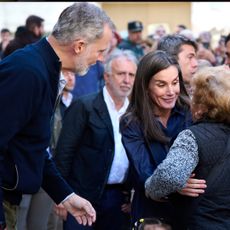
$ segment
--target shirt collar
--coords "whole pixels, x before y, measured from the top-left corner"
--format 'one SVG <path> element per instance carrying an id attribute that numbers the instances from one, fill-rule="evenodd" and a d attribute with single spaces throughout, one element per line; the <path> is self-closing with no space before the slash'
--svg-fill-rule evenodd
<path id="1" fill-rule="evenodd" d="M 105 85 L 103 88 L 103 93 L 104 99 L 107 105 L 113 106 L 112 107 L 115 111 L 116 109 L 115 104 L 106 87 Z M 123 106 L 121 108 L 118 112 L 122 112 L 127 109 L 129 102 L 128 98 L 126 96 Z"/>
<path id="2" fill-rule="evenodd" d="M 59 81 L 59 85 L 58 89 L 59 93 L 58 92 L 59 96 L 62 92 L 67 82 L 65 78 L 64 77 L 63 73 L 61 71 Z"/>

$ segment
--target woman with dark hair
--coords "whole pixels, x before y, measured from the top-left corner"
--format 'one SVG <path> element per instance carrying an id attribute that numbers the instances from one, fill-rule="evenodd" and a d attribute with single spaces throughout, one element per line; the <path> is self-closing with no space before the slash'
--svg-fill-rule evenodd
<path id="1" fill-rule="evenodd" d="M 221 230 L 230 229 L 230 156 L 230 81 L 230 70 L 223 66 L 219 67 L 204 67 L 193 76 L 192 83 L 193 94 L 191 112 L 196 123 L 187 129 L 182 131 L 178 136 L 170 149 L 166 159 L 161 163 L 150 178 L 146 182 L 146 195 L 156 200 L 180 189 L 184 187 L 191 173 L 195 172 L 197 178 L 204 178 L 207 182 L 207 188 L 203 194 L 197 198 L 185 197 L 181 197 L 176 204 L 177 210 L 181 210 L 178 214 L 183 221 L 177 221 L 181 224 L 180 229 L 202 230 Z"/>
<path id="2" fill-rule="evenodd" d="M 129 106 L 126 112 L 123 116 L 120 123 L 120 128 L 122 135 L 122 141 L 130 162 L 130 169 L 132 184 L 135 190 L 132 205 L 132 223 L 141 218 L 152 217 L 163 218 L 171 224 L 173 224 L 174 214 L 173 206 L 169 201 L 165 202 L 157 202 L 147 198 L 145 194 L 144 184 L 147 178 L 153 173 L 156 168 L 165 158 L 169 148 L 178 134 L 178 133 L 191 125 L 192 121 L 190 110 L 190 101 L 187 93 L 184 87 L 180 68 L 175 58 L 163 51 L 156 51 L 149 53 L 142 58 L 139 63 Z M 189 179 L 195 188 L 197 184 L 204 182 L 193 179 Z M 195 191 L 195 193 L 203 192 L 202 188 Z"/>

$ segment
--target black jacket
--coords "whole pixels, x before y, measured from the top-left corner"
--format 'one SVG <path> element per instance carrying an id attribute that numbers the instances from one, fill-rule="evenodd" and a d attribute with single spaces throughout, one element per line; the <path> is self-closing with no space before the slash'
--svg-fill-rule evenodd
<path id="1" fill-rule="evenodd" d="M 93 203 L 101 202 L 99 200 L 102 194 L 108 178 L 114 155 L 114 139 L 112 123 L 104 100 L 102 91 L 97 94 L 93 94 L 77 99 L 67 110 L 64 118 L 62 130 L 58 142 L 54 159 L 63 176 L 67 179 L 74 191 Z"/>
<path id="2" fill-rule="evenodd" d="M 197 179 L 205 179 L 207 182 L 207 188 L 205 189 L 205 193 L 196 198 L 182 196 L 175 202 L 178 209 L 178 223 L 182 224 L 183 220 L 190 230 L 221 230 L 230 229 L 230 166 L 229 168 L 230 160 L 230 155 L 225 153 L 226 146 L 230 133 L 230 126 L 225 124 L 205 121 L 189 127 L 193 133 L 198 144 L 199 158 L 199 162 L 194 172 Z M 180 229 L 188 229 L 185 227 L 181 227 Z"/>

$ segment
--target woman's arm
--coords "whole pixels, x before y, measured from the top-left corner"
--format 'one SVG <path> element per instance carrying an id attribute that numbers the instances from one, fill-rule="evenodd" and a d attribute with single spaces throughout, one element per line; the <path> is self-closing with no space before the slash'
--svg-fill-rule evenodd
<path id="1" fill-rule="evenodd" d="M 180 133 L 171 148 L 165 160 L 160 164 L 158 166 L 151 177 L 148 178 L 145 183 L 145 187 L 146 195 L 150 197 L 155 200 L 158 200 L 168 195 L 173 192 L 180 190 L 187 186 L 187 182 L 189 179 L 193 171 L 197 165 L 199 160 L 198 153 L 198 146 L 196 142 L 195 138 L 193 134 L 190 130 L 186 129 Z"/>
<path id="2" fill-rule="evenodd" d="M 140 127 L 140 124 L 136 122 L 131 122 L 127 127 L 126 125 L 126 121 L 122 120 L 120 124 L 121 131 L 122 137 L 122 142 L 126 151 L 127 156 L 129 160 L 133 173 L 134 171 L 135 183 L 139 186 L 144 188 L 144 184 L 146 180 L 153 172 L 155 168 L 150 158 L 150 154 L 145 142 L 144 137 L 144 135 Z"/>

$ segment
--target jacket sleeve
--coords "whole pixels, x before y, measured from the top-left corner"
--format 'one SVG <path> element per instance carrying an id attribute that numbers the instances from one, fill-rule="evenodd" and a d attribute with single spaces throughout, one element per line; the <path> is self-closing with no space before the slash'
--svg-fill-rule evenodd
<path id="1" fill-rule="evenodd" d="M 43 172 L 44 171 L 42 187 L 49 195 L 54 201 L 57 205 L 58 204 L 62 201 L 70 194 L 74 191 L 72 189 L 63 178 L 60 173 L 56 167 L 55 163 L 53 161 L 49 156 L 47 152 L 44 168 Z"/>
<path id="2" fill-rule="evenodd" d="M 122 142 L 126 151 L 126 153 L 130 162 L 131 171 L 135 174 L 132 176 L 134 180 L 133 182 L 135 186 L 141 187 L 143 190 L 144 188 L 144 183 L 147 178 L 152 174 L 155 168 L 155 167 L 150 158 L 150 154 L 145 142 L 143 133 L 140 127 L 137 123 L 132 123 L 127 126 L 126 127 L 126 123 L 123 119 L 120 124 L 122 137 Z"/>
<path id="3" fill-rule="evenodd" d="M 86 126 L 87 115 L 85 107 L 81 100 L 76 100 L 66 111 L 63 121 L 63 125 L 61 131 L 57 144 L 55 151 L 54 158 L 54 160 L 63 177 L 67 179 L 70 172 L 70 171 L 74 155 L 76 154 L 78 145 L 79 145 Z"/>
<path id="4" fill-rule="evenodd" d="M 198 153 L 198 147 L 194 136 L 192 132 L 188 129 L 181 132 L 170 149 L 168 154 L 166 158 L 162 163 L 158 165 L 157 169 L 154 172 L 152 176 L 147 179 L 145 185 L 146 191 L 146 195 L 152 198 L 157 200 L 179 190 L 181 190 L 185 185 L 191 174 L 197 165 L 199 160 Z"/>

